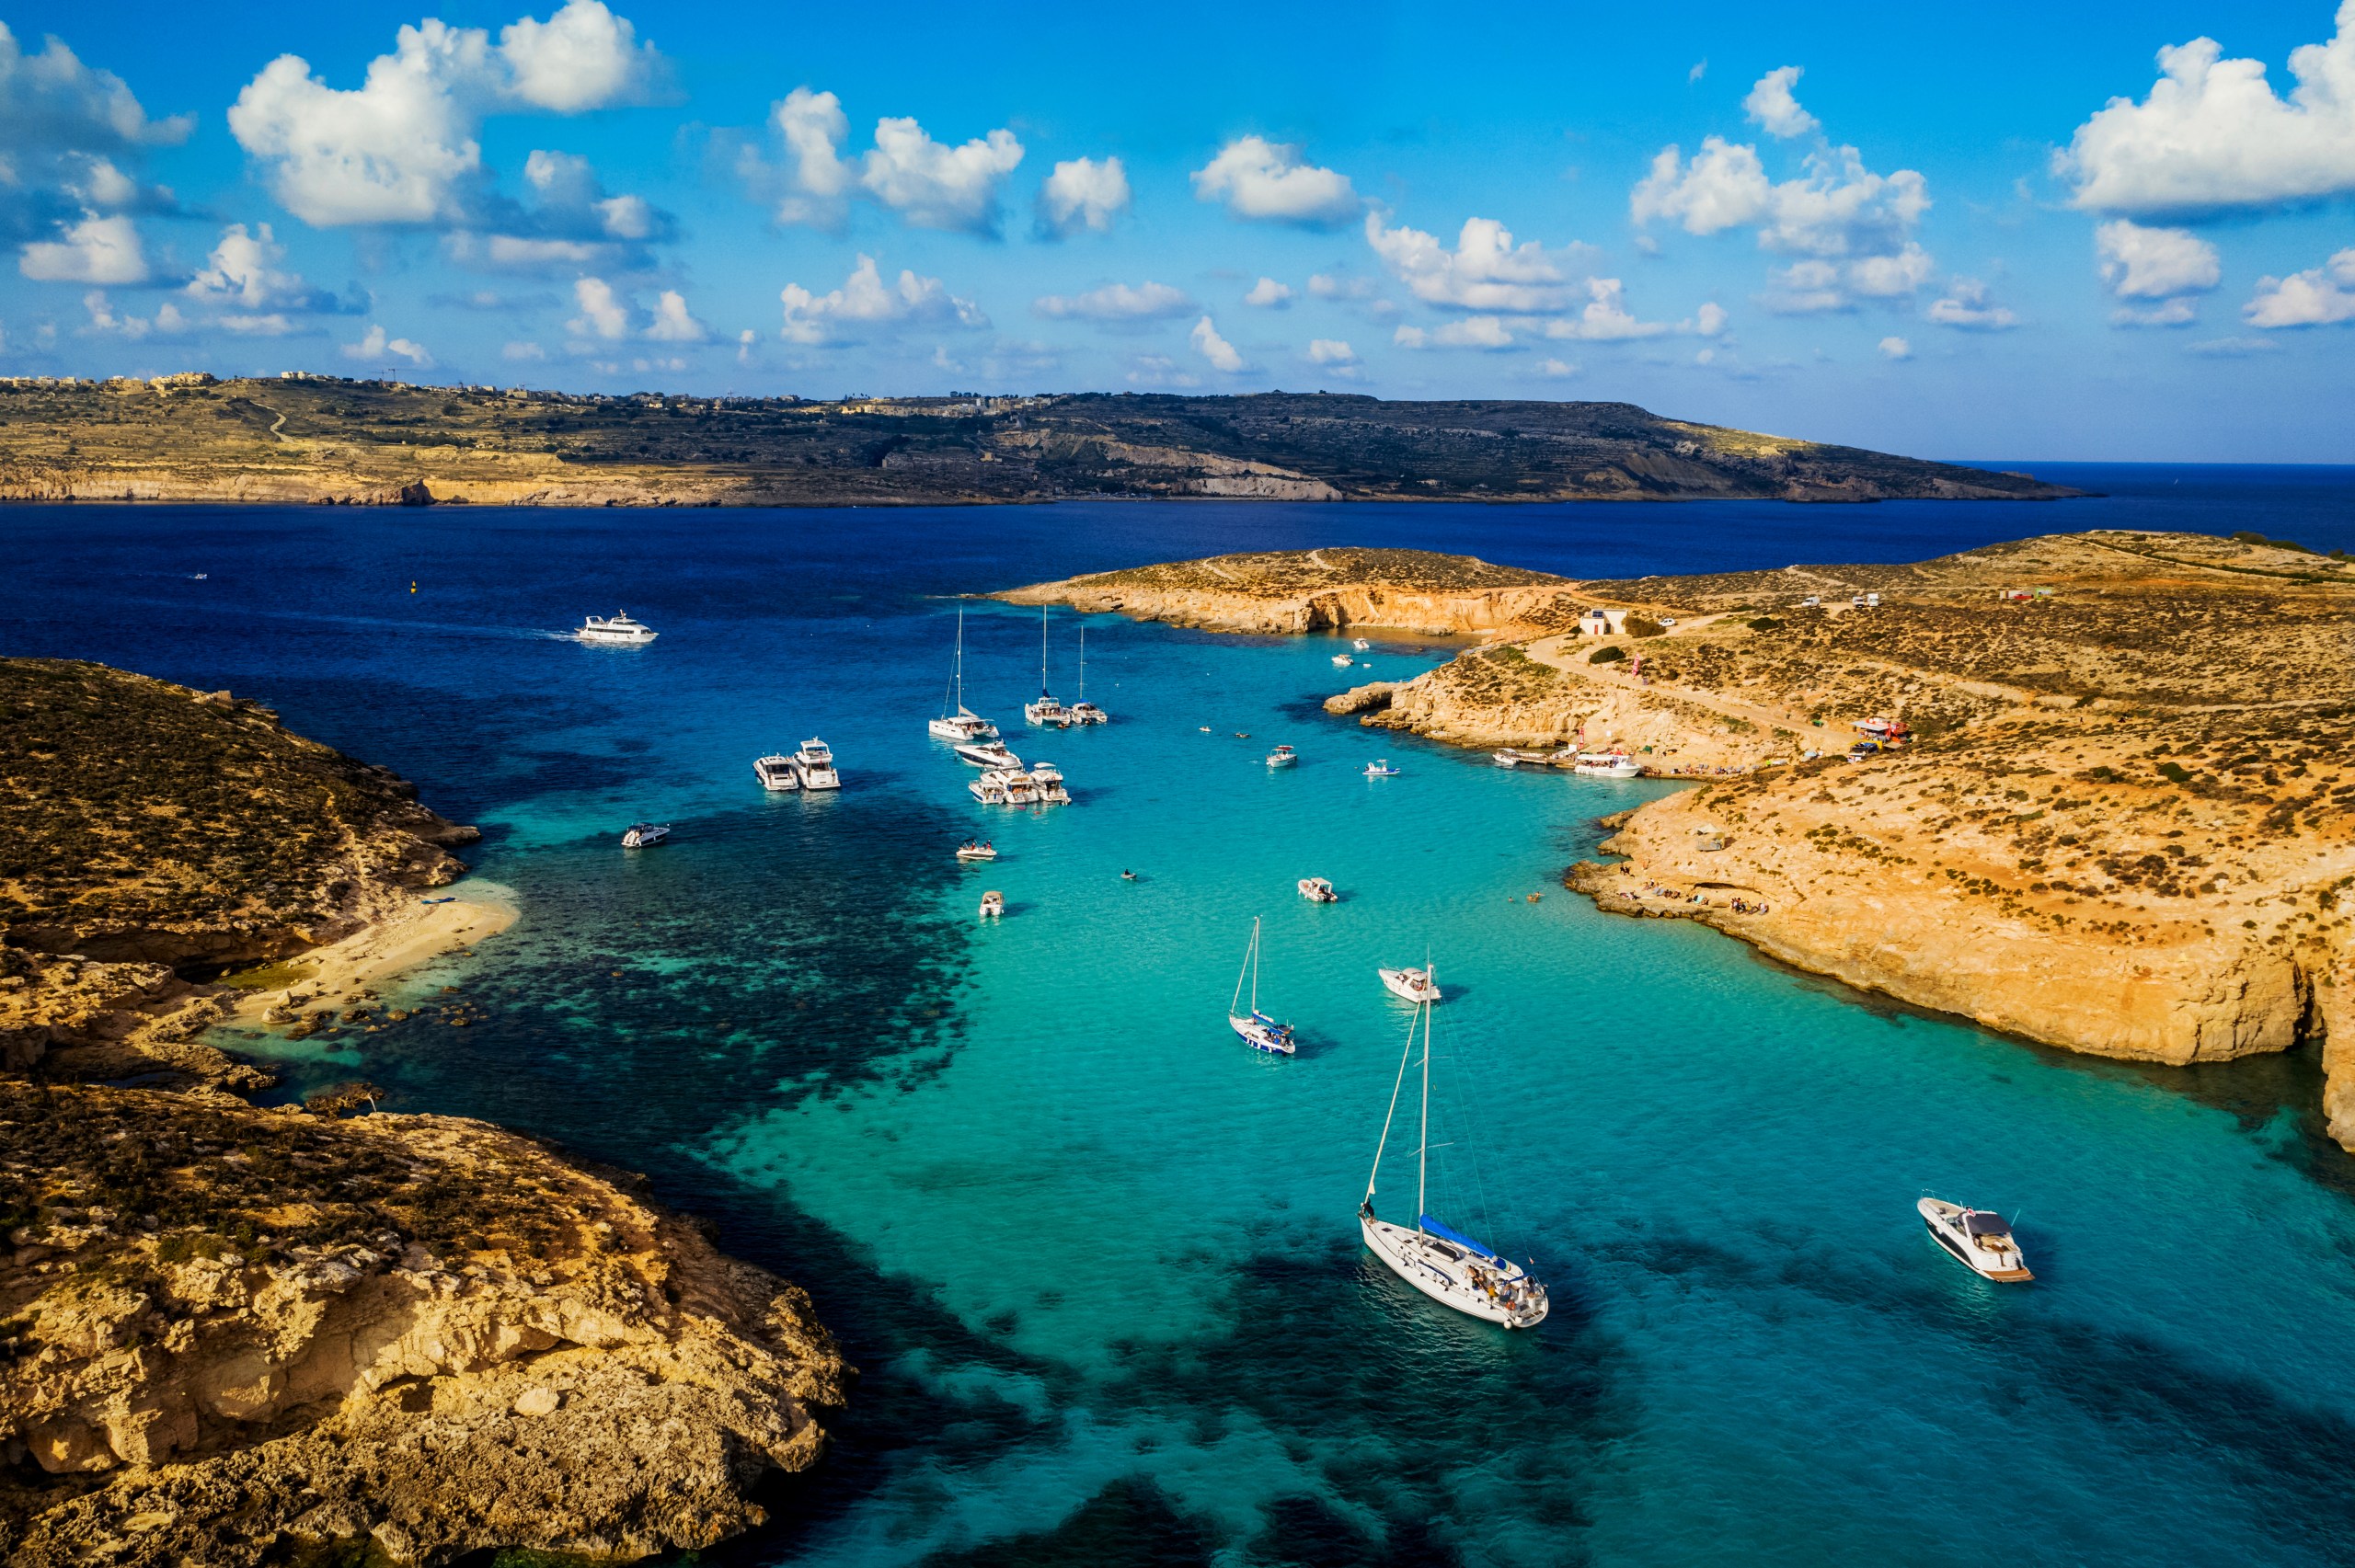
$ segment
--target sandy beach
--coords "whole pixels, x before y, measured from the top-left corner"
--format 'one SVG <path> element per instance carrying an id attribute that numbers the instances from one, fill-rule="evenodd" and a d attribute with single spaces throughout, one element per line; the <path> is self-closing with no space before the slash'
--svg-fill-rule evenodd
<path id="1" fill-rule="evenodd" d="M 267 1011 L 287 1001 L 289 993 L 328 999 L 390 981 L 444 954 L 462 950 L 510 928 L 518 917 L 512 890 L 500 884 L 471 880 L 429 896 L 448 902 L 415 900 L 395 915 L 345 939 L 286 961 L 286 969 L 300 977 L 286 984 L 256 990 L 239 1000 L 227 1022 L 252 1026 L 263 1026 Z"/>

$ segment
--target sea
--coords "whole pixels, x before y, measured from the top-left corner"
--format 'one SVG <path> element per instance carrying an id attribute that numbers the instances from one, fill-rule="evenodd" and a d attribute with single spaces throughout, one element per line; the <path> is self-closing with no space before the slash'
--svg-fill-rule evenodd
<path id="1" fill-rule="evenodd" d="M 1041 689 L 1041 615 L 962 596 L 1092 570 L 1232 551 L 1346 544 L 1428 547 L 1588 578 L 1920 558 L 2002 539 L 2106 526 L 2259 532 L 2323 549 L 2355 546 L 2355 470 L 2005 464 L 2100 494 L 2044 504 L 1293 505 L 1225 501 L 816 510 L 362 509 L 84 505 L 1 509 L 0 653 L 88 658 L 269 703 L 292 727 L 415 779 L 427 803 L 486 834 L 468 860 L 521 909 L 515 927 L 413 978 L 402 996 L 463 995 L 482 1017 L 311 1038 L 221 1037 L 284 1074 L 280 1099 L 358 1077 L 387 1087 L 390 1109 L 488 1117 L 637 1172 L 736 1253 L 806 1287 L 859 1373 L 818 1469 L 766 1487 L 772 1524 L 695 1561 L 740 1565 L 1914 1564 L 2355 1562 L 2355 1161 L 2322 1136 L 2312 1052 L 2178 1070 L 2070 1056 L 1793 972 L 1707 929 L 1602 916 L 1559 881 L 1605 835 L 1595 820 L 1671 786 L 1532 773 L 1324 714 L 1328 693 L 1429 669 L 1453 651 L 1430 638 L 1232 637 L 1054 611 L 1043 624 L 1045 682 L 1067 703 L 1085 692 L 1113 722 L 1073 733 L 1028 730 L 1019 705 Z M 1552 1293 L 1544 1324 L 1509 1334 L 1408 1290 L 1361 1249 L 1358 1204 L 1412 1223 L 1422 1141 L 1427 1212 L 1531 1264 Z M 1040 811 L 982 807 L 925 722 L 943 709 L 962 604 L 967 701 L 1068 776 L 1074 804 Z M 1914 1213 L 1927 1192 L 2012 1215 L 2037 1282 L 1993 1286 L 1940 1253 Z M 1409 1022 L 1374 970 L 1430 960 L 1440 975 L 1427 1138 L 1411 1070 L 1378 1177 L 1372 1172 Z M 839 795 L 764 795 L 750 764 L 818 736 L 840 759 Z M 1224 1024 L 1258 921 L 1258 1005 L 1298 1028 L 1294 1058 L 1246 1050 Z M 621 608 L 661 631 L 649 647 L 586 647 L 563 634 Z M 659 849 L 619 847 L 634 820 L 673 825 Z M 978 836 L 1002 858 L 961 866 L 953 850 Z M 1338 904 L 1298 898 L 1302 876 L 1330 878 Z"/>

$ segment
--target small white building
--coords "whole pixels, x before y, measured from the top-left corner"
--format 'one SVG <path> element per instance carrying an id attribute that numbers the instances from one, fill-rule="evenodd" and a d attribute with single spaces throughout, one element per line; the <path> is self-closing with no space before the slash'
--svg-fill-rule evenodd
<path id="1" fill-rule="evenodd" d="M 1591 608 L 1583 612 L 1577 623 L 1580 635 L 1597 637 L 1624 635 L 1625 621 L 1629 612 L 1623 609 Z"/>

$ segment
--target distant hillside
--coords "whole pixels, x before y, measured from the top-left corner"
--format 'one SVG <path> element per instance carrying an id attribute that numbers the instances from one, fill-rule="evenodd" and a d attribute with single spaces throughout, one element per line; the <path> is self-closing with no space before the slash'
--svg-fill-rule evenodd
<path id="1" fill-rule="evenodd" d="M 810 505 L 1036 501 L 1086 496 L 1221 497 L 1285 499 L 1696 499 L 2053 498 L 2078 493 L 2034 478 L 1667 419 L 1625 403 L 1385 402 L 1364 395 L 1269 394 L 1232 397 L 1083 395 L 1015 398 L 856 399 L 614 397 L 304 378 L 219 382 L 188 375 L 104 383 L 19 379 L 0 383 L 0 500 L 152 499 L 358 504 Z"/>

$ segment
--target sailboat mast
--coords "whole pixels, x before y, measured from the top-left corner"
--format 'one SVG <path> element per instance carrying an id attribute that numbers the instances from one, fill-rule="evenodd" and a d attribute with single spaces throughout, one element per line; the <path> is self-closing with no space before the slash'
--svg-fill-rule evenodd
<path id="1" fill-rule="evenodd" d="M 1258 1015 L 1257 1000 L 1257 983 L 1259 963 L 1260 921 L 1255 916 L 1250 958 L 1251 999 L 1251 1009 L 1254 1016 Z"/>
<path id="2" fill-rule="evenodd" d="M 953 677 L 958 712 L 962 713 L 964 706 L 962 698 L 961 677 L 962 631 L 964 613 L 961 601 L 959 607 L 959 618 L 956 647 L 953 664 Z"/>
<path id="3" fill-rule="evenodd" d="M 1426 1186 L 1428 1143 L 1430 1041 L 1430 1000 L 1422 1003 L 1424 1013 L 1424 1046 L 1421 1072 L 1421 1120 L 1419 1149 L 1418 1179 L 1417 1230 L 1422 1229 L 1422 1218 L 1426 1211 Z"/>
<path id="4" fill-rule="evenodd" d="M 1042 604 L 1041 636 L 1041 697 L 1048 695 L 1048 606 Z"/>
<path id="5" fill-rule="evenodd" d="M 1384 1124 L 1370 1174 L 1364 1200 L 1369 1205 L 1376 1188 L 1381 1162 L 1386 1149 L 1387 1134 L 1394 1124 L 1396 1104 L 1403 1088 L 1404 1074 L 1412 1055 L 1415 1032 L 1415 1022 L 1411 1021 L 1397 1072 L 1394 1080 L 1394 1092 L 1385 1113 Z"/>
<path id="6" fill-rule="evenodd" d="M 1084 621 L 1079 630 L 1079 674 L 1078 701 L 1085 703 L 1085 625 Z"/>
<path id="7" fill-rule="evenodd" d="M 1234 1015 L 1235 1004 L 1240 1001 L 1246 974 L 1250 972 L 1257 949 L 1259 921 L 1255 916 L 1253 935 L 1246 948 L 1246 963 L 1238 971 L 1237 984 L 1230 1003 L 1230 1016 Z M 1254 1004 L 1256 1009 L 1256 981 L 1254 981 Z"/>

